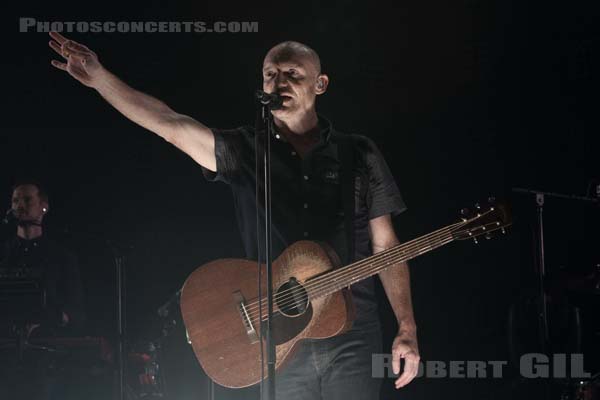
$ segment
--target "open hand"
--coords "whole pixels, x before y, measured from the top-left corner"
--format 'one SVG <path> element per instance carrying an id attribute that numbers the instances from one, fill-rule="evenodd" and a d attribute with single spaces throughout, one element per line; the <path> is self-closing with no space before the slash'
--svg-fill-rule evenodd
<path id="1" fill-rule="evenodd" d="M 48 45 L 67 62 L 62 62 L 52 59 L 51 64 L 57 68 L 67 72 L 78 81 L 89 87 L 95 87 L 99 82 L 103 69 L 101 64 L 99 63 L 97 55 L 86 46 L 66 38 L 57 32 L 49 32 L 52 39 Z"/>

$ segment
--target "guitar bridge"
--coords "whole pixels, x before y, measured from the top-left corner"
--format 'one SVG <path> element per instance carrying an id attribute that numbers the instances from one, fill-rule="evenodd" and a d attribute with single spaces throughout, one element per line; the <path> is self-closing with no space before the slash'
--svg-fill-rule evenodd
<path id="1" fill-rule="evenodd" d="M 244 325 L 246 332 L 251 343 L 255 343 L 259 341 L 258 334 L 253 324 L 250 316 L 247 309 L 244 298 L 240 291 L 233 292 L 233 297 L 235 302 L 242 321 Z"/>

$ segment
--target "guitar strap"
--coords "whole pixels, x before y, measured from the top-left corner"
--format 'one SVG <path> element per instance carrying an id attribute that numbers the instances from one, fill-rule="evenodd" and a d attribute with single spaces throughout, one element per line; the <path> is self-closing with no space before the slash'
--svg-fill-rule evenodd
<path id="1" fill-rule="evenodd" d="M 341 169 L 340 173 L 341 181 L 342 200 L 345 220 L 344 222 L 346 237 L 346 266 L 354 261 L 355 245 L 354 217 L 355 215 L 355 188 L 354 165 L 354 142 L 351 135 L 345 134 L 339 134 L 338 148 L 340 152 Z"/>

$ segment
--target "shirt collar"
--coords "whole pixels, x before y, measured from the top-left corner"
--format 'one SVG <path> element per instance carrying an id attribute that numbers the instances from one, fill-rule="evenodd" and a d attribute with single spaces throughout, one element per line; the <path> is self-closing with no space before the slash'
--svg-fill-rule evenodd
<path id="1" fill-rule="evenodd" d="M 318 119 L 318 123 L 320 130 L 320 139 L 317 145 L 317 147 L 328 144 L 331 138 L 332 126 L 330 121 L 325 117 L 317 113 Z M 274 124 L 274 135 L 277 140 L 282 142 L 286 142 L 283 136 L 277 132 L 277 128 Z"/>
<path id="2" fill-rule="evenodd" d="M 331 139 L 332 125 L 330 121 L 325 117 L 319 114 L 318 116 L 319 120 L 319 125 L 321 129 L 321 141 L 324 145 L 325 144 L 329 143 L 330 139 Z"/>
<path id="3" fill-rule="evenodd" d="M 38 247 L 42 242 L 44 237 L 42 234 L 42 236 L 32 239 L 25 239 L 18 236 L 15 237 L 15 242 L 14 242 L 17 247 L 21 248 Z"/>

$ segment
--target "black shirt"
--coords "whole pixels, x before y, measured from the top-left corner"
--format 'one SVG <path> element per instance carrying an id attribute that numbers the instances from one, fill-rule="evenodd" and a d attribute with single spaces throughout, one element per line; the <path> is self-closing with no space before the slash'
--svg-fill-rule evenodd
<path id="1" fill-rule="evenodd" d="M 80 327 L 84 319 L 83 304 L 83 293 L 79 270 L 75 256 L 57 243 L 43 236 L 35 239 L 29 240 L 16 237 L 6 242 L 0 249 L 0 278 L 6 282 L 12 280 L 38 281 L 45 294 L 45 311 L 38 321 L 28 321 L 32 322 L 40 322 L 48 328 L 56 327 L 62 323 L 62 312 L 66 313 L 69 318 L 69 327 Z"/>
<path id="2" fill-rule="evenodd" d="M 344 223 L 344 208 L 342 199 L 341 170 L 341 133 L 334 130 L 328 120 L 320 117 L 321 139 L 302 159 L 293 147 L 278 135 L 272 140 L 271 151 L 272 213 L 272 250 L 275 258 L 290 245 L 299 240 L 323 241 L 331 245 L 343 261 L 348 259 Z M 228 183 L 232 190 L 237 219 L 247 257 L 251 259 L 257 259 L 257 234 L 262 242 L 264 236 L 263 232 L 257 233 L 256 219 L 255 174 L 255 132 L 253 127 L 246 126 L 229 130 L 212 129 L 215 139 L 216 173 L 203 169 L 206 179 Z M 385 161 L 374 143 L 364 136 L 352 135 L 355 150 L 353 174 L 355 178 L 354 261 L 371 255 L 368 220 L 387 214 L 395 215 L 404 211 L 406 207 Z M 364 323 L 377 321 L 377 305 L 374 293 L 373 282 L 370 278 L 351 286 L 356 310 L 355 327 Z M 264 221 L 264 209 L 260 207 L 260 219 Z"/>

